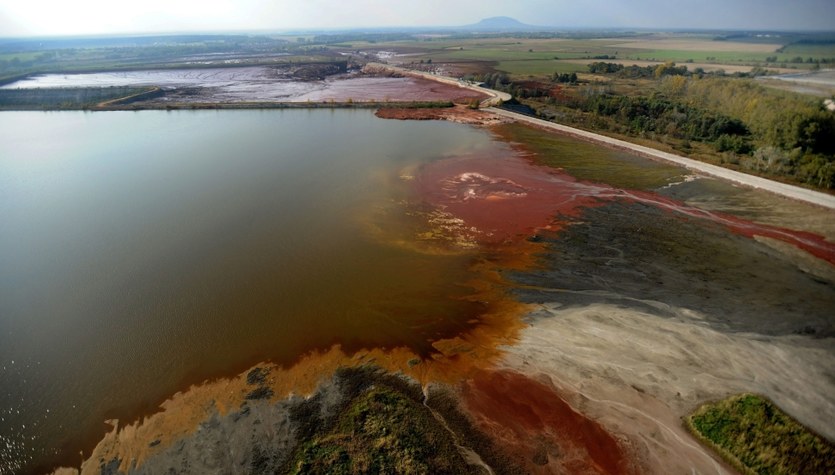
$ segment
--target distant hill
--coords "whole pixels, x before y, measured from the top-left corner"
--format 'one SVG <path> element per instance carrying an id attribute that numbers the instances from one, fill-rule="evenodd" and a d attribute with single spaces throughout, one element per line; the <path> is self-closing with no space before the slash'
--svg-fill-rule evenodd
<path id="1" fill-rule="evenodd" d="M 526 31 L 541 30 L 544 28 L 522 23 L 515 19 L 509 17 L 501 16 L 499 17 L 493 17 L 484 19 L 474 24 L 464 26 L 460 29 L 471 31 L 500 32 L 515 31 Z"/>

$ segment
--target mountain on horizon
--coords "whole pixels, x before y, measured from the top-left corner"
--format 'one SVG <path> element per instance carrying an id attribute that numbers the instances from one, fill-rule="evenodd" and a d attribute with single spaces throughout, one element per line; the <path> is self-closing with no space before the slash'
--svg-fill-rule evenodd
<path id="1" fill-rule="evenodd" d="M 488 31 L 495 32 L 540 30 L 542 27 L 525 24 L 513 18 L 504 16 L 485 18 L 474 24 L 463 26 L 464 29 L 472 31 Z"/>

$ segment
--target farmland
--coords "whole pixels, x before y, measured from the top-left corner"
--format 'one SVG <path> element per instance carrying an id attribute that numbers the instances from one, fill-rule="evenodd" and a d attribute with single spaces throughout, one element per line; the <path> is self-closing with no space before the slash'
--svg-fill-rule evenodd
<path id="1" fill-rule="evenodd" d="M 432 38 L 383 42 L 347 42 L 342 44 L 345 48 L 364 50 L 388 50 L 407 54 L 396 59 L 401 62 L 424 62 L 462 64 L 473 62 L 491 62 L 492 70 L 516 76 L 542 76 L 560 72 L 585 72 L 584 64 L 576 60 L 607 60 L 629 65 L 639 61 L 661 63 L 669 61 L 697 64 L 706 70 L 747 71 L 755 67 L 777 70 L 806 70 L 835 62 L 835 43 L 799 43 L 797 38 L 789 36 L 782 37 L 731 39 L 705 35 L 679 35 L 656 33 L 630 33 L 618 37 L 604 34 L 601 38 L 571 37 L 537 38 L 514 37 L 462 38 Z"/>

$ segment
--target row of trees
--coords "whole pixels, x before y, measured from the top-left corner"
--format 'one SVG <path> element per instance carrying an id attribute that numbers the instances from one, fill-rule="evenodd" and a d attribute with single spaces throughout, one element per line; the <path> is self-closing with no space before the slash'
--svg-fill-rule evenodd
<path id="1" fill-rule="evenodd" d="M 832 112 L 825 109 L 819 99 L 788 92 L 773 90 L 751 81 L 737 80 L 726 78 L 694 78 L 687 81 L 685 86 L 678 93 L 680 99 L 699 107 L 715 111 L 722 111 L 746 123 L 761 144 L 791 150 L 799 147 L 809 152 L 835 155 L 835 117 Z"/>
<path id="2" fill-rule="evenodd" d="M 767 88 L 751 79 L 690 74 L 684 68 L 669 64 L 647 67 L 625 67 L 615 63 L 597 62 L 589 65 L 590 72 L 625 77 L 637 77 L 646 79 L 642 90 L 631 89 L 617 95 L 617 81 L 601 85 L 587 84 L 535 99 L 542 116 L 556 117 L 597 129 L 606 129 L 626 134 L 665 140 L 688 149 L 690 142 L 700 142 L 711 146 L 721 161 L 762 174 L 784 177 L 823 188 L 835 189 L 835 113 L 825 109 L 818 98 Z M 512 84 L 504 87 L 514 89 Z"/>
<path id="3" fill-rule="evenodd" d="M 686 66 L 677 66 L 672 62 L 657 65 L 645 66 L 644 67 L 635 65 L 625 66 L 623 64 L 606 62 L 595 62 L 588 65 L 589 72 L 593 74 L 616 74 L 620 77 L 629 78 L 658 78 L 666 76 L 673 76 L 678 75 L 682 76 L 690 74 Z"/>
<path id="4" fill-rule="evenodd" d="M 829 189 L 835 189 L 835 113 L 825 109 L 818 98 L 782 91 L 773 90 L 751 81 L 722 78 L 689 79 L 686 86 L 681 92 L 681 99 L 708 110 L 721 110 L 745 123 L 751 131 L 756 147 L 752 154 L 735 157 L 742 167 L 765 173 L 790 176 L 802 182 Z"/>
<path id="5" fill-rule="evenodd" d="M 573 72 L 571 73 L 556 73 L 556 71 L 552 77 L 552 81 L 556 83 L 578 84 L 578 78 L 577 74 Z"/>
<path id="6" fill-rule="evenodd" d="M 742 121 L 721 114 L 675 102 L 657 94 L 649 97 L 643 96 L 594 95 L 578 102 L 575 108 L 600 116 L 612 118 L 618 123 L 626 126 L 631 134 L 640 135 L 650 132 L 661 134 L 680 140 L 716 143 L 722 152 L 727 150 L 739 153 L 747 153 L 751 151 L 750 132 Z"/>

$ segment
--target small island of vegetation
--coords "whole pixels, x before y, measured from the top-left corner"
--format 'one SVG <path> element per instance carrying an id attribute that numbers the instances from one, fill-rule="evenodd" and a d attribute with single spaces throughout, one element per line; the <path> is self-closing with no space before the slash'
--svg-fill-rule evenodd
<path id="1" fill-rule="evenodd" d="M 734 467 L 747 474 L 813 474 L 835 473 L 835 445 L 804 427 L 787 415 L 767 399 L 753 394 L 742 394 L 714 403 L 704 405 L 685 419 L 686 425 L 696 437 L 719 452 Z"/>

